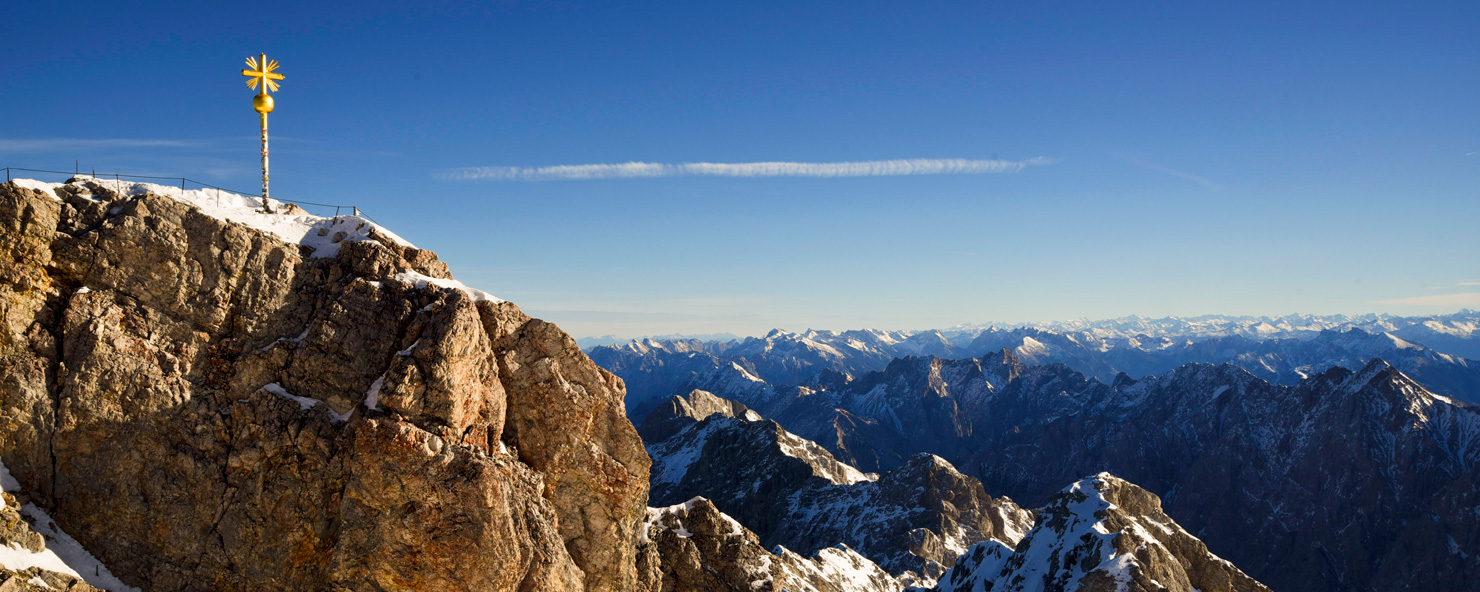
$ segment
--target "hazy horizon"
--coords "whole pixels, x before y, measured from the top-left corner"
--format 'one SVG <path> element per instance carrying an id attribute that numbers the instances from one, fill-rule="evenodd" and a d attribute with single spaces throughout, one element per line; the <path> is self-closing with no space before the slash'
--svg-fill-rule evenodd
<path id="1" fill-rule="evenodd" d="M 667 333 L 660 332 L 629 334 L 608 333 L 604 334 L 582 334 L 568 329 L 555 318 L 539 317 L 555 323 L 579 340 L 612 340 L 623 342 L 641 339 L 692 339 L 724 341 L 728 339 L 743 339 L 749 337 L 761 337 L 775 330 L 799 333 L 813 330 L 841 332 L 855 330 L 876 330 L 907 333 L 911 334 L 929 331 L 950 332 L 957 329 L 968 331 L 992 327 L 1008 329 L 1029 326 L 1049 325 L 1074 322 L 1097 322 L 1116 321 L 1138 318 L 1154 321 L 1173 319 L 1189 320 L 1219 317 L 1275 320 L 1284 317 L 1332 317 L 1340 315 L 1352 318 L 1383 315 L 1404 318 L 1476 314 L 1473 309 L 1461 308 L 1455 311 L 1410 315 L 1397 315 L 1389 313 L 1335 313 L 1326 315 L 1310 313 L 1292 313 L 1281 315 L 1222 315 L 1218 314 L 1153 316 L 1136 314 L 1107 318 L 1077 318 L 1010 322 L 998 321 L 969 322 L 938 326 L 905 328 L 870 326 L 828 327 L 815 326 L 795 327 L 771 327 L 767 329 L 748 333 L 723 332 Z M 541 311 L 525 311 L 538 317 Z"/>

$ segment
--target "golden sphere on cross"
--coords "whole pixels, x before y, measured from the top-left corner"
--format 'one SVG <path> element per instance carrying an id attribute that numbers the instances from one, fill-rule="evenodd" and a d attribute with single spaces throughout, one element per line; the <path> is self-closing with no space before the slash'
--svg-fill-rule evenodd
<path id="1" fill-rule="evenodd" d="M 253 106 L 256 111 L 264 114 L 272 112 L 274 105 L 274 100 L 269 94 L 257 94 L 253 100 Z"/>

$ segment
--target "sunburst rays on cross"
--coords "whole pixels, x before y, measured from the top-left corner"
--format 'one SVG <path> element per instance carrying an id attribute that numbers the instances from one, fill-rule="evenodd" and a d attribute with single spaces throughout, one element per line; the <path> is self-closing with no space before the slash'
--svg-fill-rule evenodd
<path id="1" fill-rule="evenodd" d="M 285 76 L 274 72 L 278 67 L 278 62 L 274 60 L 268 61 L 264 54 L 258 58 L 248 57 L 245 62 L 250 68 L 242 70 L 242 75 L 249 77 L 246 83 L 252 90 L 257 90 L 260 84 L 264 86 L 263 92 L 276 92 L 279 88 L 278 80 L 282 80 Z"/>

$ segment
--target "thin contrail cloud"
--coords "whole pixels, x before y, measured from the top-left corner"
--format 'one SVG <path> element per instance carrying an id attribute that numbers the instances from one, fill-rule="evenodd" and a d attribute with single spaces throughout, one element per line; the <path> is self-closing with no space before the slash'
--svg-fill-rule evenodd
<path id="1" fill-rule="evenodd" d="M 1130 164 L 1149 170 L 1181 178 L 1199 184 L 1205 188 L 1215 190 L 1220 189 L 1220 185 L 1213 181 L 1197 175 L 1143 160 L 1121 153 L 1110 153 L 1114 156 Z"/>
<path id="2" fill-rule="evenodd" d="M 603 164 L 562 165 L 539 167 L 500 166 L 455 168 L 437 171 L 433 174 L 441 180 L 472 181 L 481 180 L 514 181 L 578 180 L 694 176 L 753 177 L 844 177 L 1015 173 L 1032 166 L 1053 164 L 1053 159 L 1037 157 L 1024 160 L 914 159 L 815 163 L 778 161 L 773 162 L 723 163 L 700 162 L 675 164 L 638 162 Z"/>
<path id="3" fill-rule="evenodd" d="M 0 139 L 0 152 L 49 152 L 97 149 L 138 148 L 188 148 L 200 146 L 203 142 L 177 140 L 108 138 L 96 139 L 74 138 L 38 138 L 36 139 Z"/>

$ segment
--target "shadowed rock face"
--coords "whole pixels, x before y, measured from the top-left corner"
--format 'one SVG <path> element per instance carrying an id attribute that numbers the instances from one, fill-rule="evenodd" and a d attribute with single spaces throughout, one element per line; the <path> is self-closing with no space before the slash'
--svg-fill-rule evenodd
<path id="1" fill-rule="evenodd" d="M 1117 590 L 1164 590 L 1168 592 L 1269 592 L 1267 588 L 1208 551 L 1206 546 L 1162 512 L 1159 497 L 1105 472 L 1075 483 L 1056 495 L 1042 511 L 1039 523 L 1014 550 L 994 540 L 975 545 L 941 580 L 934 592 L 1020 592 L 1030 590 L 1059 590 L 1079 592 L 1109 592 Z"/>
<path id="2" fill-rule="evenodd" d="M 649 461 L 635 430 L 623 414 L 621 381 L 590 362 L 558 327 L 527 317 L 514 305 L 406 278 L 449 278 L 435 255 L 387 239 L 342 243 L 335 258 L 314 258 L 310 249 L 241 225 L 220 220 L 166 197 L 116 195 L 99 186 L 67 185 L 59 197 L 5 183 L 0 194 L 0 459 L 53 518 L 124 580 L 149 590 L 631 590 L 637 587 L 635 542 L 644 517 Z"/>

